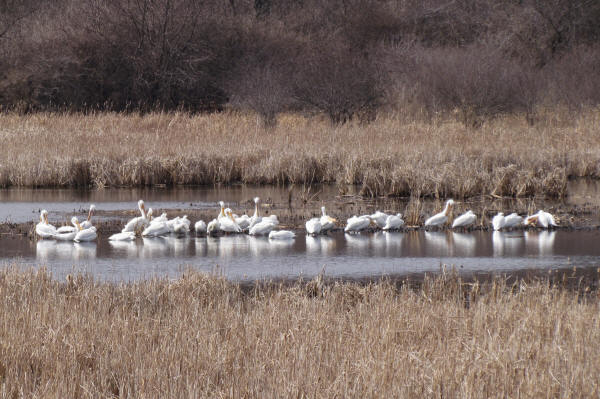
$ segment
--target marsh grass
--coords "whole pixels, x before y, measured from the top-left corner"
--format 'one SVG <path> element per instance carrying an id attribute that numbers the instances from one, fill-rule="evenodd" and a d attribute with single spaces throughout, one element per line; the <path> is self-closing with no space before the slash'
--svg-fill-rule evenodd
<path id="1" fill-rule="evenodd" d="M 98 282 L 84 276 L 69 276 L 66 282 L 55 281 L 44 269 L 25 271 L 6 266 L 0 273 L 0 394 L 4 397 L 438 397 L 594 397 L 599 395 L 600 350 L 600 315 L 597 294 L 575 284 L 576 289 L 546 280 L 510 283 L 501 278 L 467 284 L 450 272 L 412 284 L 383 281 L 374 283 L 328 282 L 319 277 L 311 281 L 288 284 L 264 283 L 243 287 L 218 277 L 190 272 L 175 280 L 161 279 L 119 284 Z"/>
<path id="2" fill-rule="evenodd" d="M 280 117 L 277 126 L 267 129 L 258 123 L 256 116 L 229 112 L 207 115 L 191 115 L 183 113 L 123 114 L 116 113 L 80 114 L 39 113 L 26 115 L 0 114 L 0 186 L 118 186 L 224 184 L 241 182 L 251 184 L 286 184 L 337 183 L 342 193 L 344 185 L 358 185 L 362 196 L 409 196 L 419 192 L 421 196 L 466 198 L 484 194 L 499 196 L 526 197 L 537 195 L 560 197 L 566 195 L 567 178 L 576 176 L 600 178 L 600 111 L 592 110 L 575 117 L 561 119 L 560 112 L 547 114 L 542 121 L 531 127 L 522 117 L 514 116 L 490 120 L 478 129 L 468 129 L 458 122 L 446 120 L 419 121 L 397 114 L 383 115 L 367 125 L 356 122 L 335 126 L 323 118 L 287 114 Z"/>

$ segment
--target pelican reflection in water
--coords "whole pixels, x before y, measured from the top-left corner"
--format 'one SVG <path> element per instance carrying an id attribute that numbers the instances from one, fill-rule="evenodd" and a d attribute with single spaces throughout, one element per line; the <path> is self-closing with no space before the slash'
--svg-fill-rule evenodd
<path id="1" fill-rule="evenodd" d="M 453 248 L 453 256 L 460 256 L 469 257 L 474 256 L 475 252 L 476 244 L 476 239 L 474 235 L 469 233 L 462 233 L 452 232 Z"/>
<path id="2" fill-rule="evenodd" d="M 431 232 L 425 231 L 424 234 L 426 246 L 426 250 L 425 251 L 433 256 L 448 256 L 450 251 L 449 250 L 449 246 L 448 237 L 445 232 Z"/>
<path id="3" fill-rule="evenodd" d="M 553 250 L 556 231 L 549 231 L 545 230 L 540 232 L 526 231 L 525 234 L 525 241 L 527 250 L 537 254 L 541 256 L 545 255 L 549 255 L 553 254 Z"/>
<path id="4" fill-rule="evenodd" d="M 43 261 L 52 260 L 63 260 L 67 261 L 78 260 L 90 260 L 96 258 L 97 246 L 95 242 L 84 242 L 80 243 L 66 242 L 60 242 L 45 240 L 39 240 L 36 244 L 36 259 Z"/>
<path id="5" fill-rule="evenodd" d="M 219 237 L 214 237 L 208 236 L 206 239 L 206 255 L 225 258 L 230 258 L 238 254 L 244 254 L 248 252 L 250 247 L 249 240 L 250 242 L 250 237 L 243 235 L 227 235 Z"/>
<path id="6" fill-rule="evenodd" d="M 359 255 L 364 255 L 364 252 L 368 251 L 370 243 L 370 237 L 366 235 L 356 234 L 346 234 L 344 235 L 346 242 L 347 246 L 350 250 L 357 251 Z"/>
<path id="7" fill-rule="evenodd" d="M 373 234 L 371 241 L 372 248 L 378 255 L 383 254 L 387 256 L 401 256 L 402 248 L 402 242 L 405 236 L 405 233 L 399 232 L 393 232 L 384 231 Z"/>
<path id="8" fill-rule="evenodd" d="M 306 236 L 305 240 L 306 244 L 306 254 L 317 255 L 328 256 L 333 254 L 335 250 L 336 244 L 335 238 L 329 236 L 325 236 L 321 235 L 316 237 L 310 236 Z"/>
<path id="9" fill-rule="evenodd" d="M 162 237 L 157 237 L 147 238 L 142 238 L 143 245 L 140 252 L 140 257 L 143 259 L 150 259 L 159 257 L 163 257 L 167 254 L 168 246 L 166 240 Z"/>
<path id="10" fill-rule="evenodd" d="M 267 255 L 286 253 L 294 244 L 295 240 L 271 240 L 267 237 L 259 236 L 252 237 L 248 237 L 248 244 L 250 252 L 253 256 L 258 257 L 262 256 Z"/>
<path id="11" fill-rule="evenodd" d="M 167 236 L 163 238 L 168 246 L 168 247 L 172 249 L 172 254 L 176 257 L 181 257 L 187 254 L 190 241 L 189 237 L 183 236 Z"/>
<path id="12" fill-rule="evenodd" d="M 135 241 L 108 241 L 108 242 L 114 253 L 120 257 L 124 257 L 130 259 L 139 257 L 140 247 Z"/>
<path id="13" fill-rule="evenodd" d="M 80 242 L 72 244 L 73 248 L 73 254 L 72 259 L 79 260 L 86 260 L 95 259 L 97 252 L 97 246 L 96 242 Z"/>
<path id="14" fill-rule="evenodd" d="M 495 257 L 502 256 L 518 256 L 521 252 L 523 244 L 524 238 L 523 232 L 517 231 L 513 232 L 493 231 L 492 237 L 493 253 Z"/>

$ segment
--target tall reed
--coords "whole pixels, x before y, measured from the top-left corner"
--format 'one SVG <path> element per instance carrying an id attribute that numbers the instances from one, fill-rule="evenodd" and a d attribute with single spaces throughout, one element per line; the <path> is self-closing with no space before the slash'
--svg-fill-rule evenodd
<path id="1" fill-rule="evenodd" d="M 228 112 L 208 115 L 190 115 L 182 113 L 157 113 L 144 115 L 109 113 L 87 114 L 62 114 L 42 113 L 25 115 L 1 114 L 0 186 L 96 186 L 138 186 L 160 184 L 184 185 L 229 183 L 274 184 L 336 183 L 342 187 L 349 184 L 359 185 L 363 196 L 409 196 L 415 193 L 425 196 L 465 198 L 483 194 L 523 197 L 542 195 L 558 197 L 565 195 L 567 178 L 577 176 L 600 178 L 600 111 L 592 109 L 571 121 L 561 121 L 559 113 L 549 115 L 533 127 L 517 116 L 488 121 L 480 129 L 470 129 L 457 122 L 442 120 L 427 122 L 407 119 L 399 114 L 387 114 L 368 124 L 352 123 L 334 127 L 324 118 L 282 114 L 275 128 L 264 128 L 255 116 Z"/>
<path id="2" fill-rule="evenodd" d="M 46 271 L 21 271 L 5 265 L 0 274 L 0 392 L 3 397 L 396 397 L 567 397 L 595 397 L 600 393 L 598 377 L 600 370 L 600 311 L 596 294 L 554 286 L 545 281 L 507 285 L 504 279 L 468 285 L 449 275 L 428 279 L 415 288 L 383 282 L 367 284 L 349 283 L 327 283 L 320 279 L 289 285 L 262 283 L 250 289 L 210 276 L 189 272 L 177 280 L 159 279 L 123 284 L 103 283 L 81 276 L 69 277 L 67 282 L 54 281 Z"/>

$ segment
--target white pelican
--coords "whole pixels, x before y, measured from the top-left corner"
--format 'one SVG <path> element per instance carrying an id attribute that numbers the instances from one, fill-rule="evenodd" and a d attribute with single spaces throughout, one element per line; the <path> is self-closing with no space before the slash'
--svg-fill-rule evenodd
<path id="1" fill-rule="evenodd" d="M 166 235 L 171 233 L 171 228 L 168 223 L 163 221 L 158 221 L 160 222 L 155 222 L 151 223 L 146 227 L 142 233 L 142 237 L 156 237 Z"/>
<path id="2" fill-rule="evenodd" d="M 245 214 L 237 218 L 234 214 L 234 216 L 235 222 L 239 225 L 242 230 L 245 230 L 249 228 L 251 222 L 251 218 L 247 215 Z"/>
<path id="3" fill-rule="evenodd" d="M 294 239 L 296 235 L 294 232 L 287 230 L 283 230 L 279 231 L 271 231 L 269 234 L 269 239 L 280 240 L 285 240 Z"/>
<path id="4" fill-rule="evenodd" d="M 326 210 L 325 206 L 321 206 L 322 215 L 320 219 L 321 227 L 321 232 L 326 233 L 326 232 L 335 228 L 335 224 L 337 221 L 336 219 L 331 217 L 326 214 Z"/>
<path id="5" fill-rule="evenodd" d="M 160 216 L 155 218 L 151 218 L 150 223 L 150 224 L 155 223 L 167 222 L 168 221 L 167 214 L 166 212 L 163 212 Z M 149 209 L 149 215 L 152 210 L 152 208 Z"/>
<path id="6" fill-rule="evenodd" d="M 477 218 L 475 214 L 470 210 L 468 210 L 468 211 L 455 219 L 452 225 L 452 228 L 461 227 L 467 227 L 471 225 L 475 222 Z"/>
<path id="7" fill-rule="evenodd" d="M 238 224 L 236 223 L 231 210 L 229 208 L 225 210 L 226 217 L 219 220 L 220 226 L 220 230 L 229 233 L 240 233 L 243 231 L 242 230 Z"/>
<path id="8" fill-rule="evenodd" d="M 380 211 L 376 211 L 374 214 L 370 215 L 370 219 L 378 226 L 376 227 L 382 228 L 385 226 L 387 219 L 388 215 L 387 214 Z"/>
<path id="9" fill-rule="evenodd" d="M 208 235 L 215 235 L 219 233 L 220 229 L 220 223 L 218 219 L 213 219 L 213 220 L 209 222 L 207 226 L 207 230 L 206 230 Z"/>
<path id="10" fill-rule="evenodd" d="M 173 233 L 178 234 L 185 234 L 189 233 L 190 229 L 190 227 L 189 227 L 191 223 L 189 219 L 188 220 L 187 215 L 184 215 L 184 216 L 180 218 L 175 218 L 177 219 L 175 223 L 171 226 L 172 230 Z"/>
<path id="11" fill-rule="evenodd" d="M 74 216 L 71 218 L 71 222 L 75 228 L 71 231 L 65 231 L 61 232 L 57 229 L 57 233 L 55 236 L 56 239 L 60 241 L 72 241 L 74 240 L 77 233 L 77 232 L 78 231 L 74 229 L 76 228 L 78 223 L 78 219 Z M 62 226 L 65 227 L 70 227 L 68 226 Z"/>
<path id="12" fill-rule="evenodd" d="M 195 223 L 194 228 L 197 234 L 205 234 L 206 232 L 207 227 L 206 223 L 202 220 L 200 220 Z"/>
<path id="13" fill-rule="evenodd" d="M 399 213 L 396 215 L 390 215 L 387 217 L 385 225 L 383 226 L 383 230 L 393 230 L 401 228 L 404 224 L 404 220 L 402 219 L 402 215 L 403 214 Z"/>
<path id="14" fill-rule="evenodd" d="M 346 232 L 359 232 L 367 228 L 371 223 L 371 219 L 367 214 L 362 216 L 353 216 L 347 220 L 347 224 L 344 230 Z"/>
<path id="15" fill-rule="evenodd" d="M 277 225 L 279 224 L 278 218 L 276 215 L 272 214 L 271 215 L 262 217 L 262 221 L 269 221 L 274 224 Z"/>
<path id="16" fill-rule="evenodd" d="M 259 197 L 255 197 L 254 199 L 255 205 L 255 210 L 254 214 L 250 219 L 249 229 L 250 228 L 251 228 L 258 223 L 262 222 L 263 221 L 269 221 L 277 226 L 279 223 L 278 219 L 276 215 L 271 215 L 263 217 L 259 216 L 258 207 L 258 203 L 260 199 Z"/>
<path id="17" fill-rule="evenodd" d="M 518 225 L 522 223 L 523 219 L 524 218 L 520 216 L 516 213 L 511 213 L 511 214 L 505 217 L 505 223 L 504 227 L 506 228 L 510 228 Z"/>
<path id="18" fill-rule="evenodd" d="M 76 235 L 74 239 L 75 242 L 92 241 L 96 239 L 97 235 L 96 228 L 92 226 L 92 227 L 86 229 L 82 229 L 80 224 L 77 221 L 76 225 L 78 226 L 79 230 Z"/>
<path id="19" fill-rule="evenodd" d="M 439 226 L 445 224 L 448 218 L 448 214 L 455 202 L 451 199 L 449 199 L 446 203 L 445 207 L 443 211 L 437 214 L 432 216 L 425 221 L 425 226 Z"/>
<path id="20" fill-rule="evenodd" d="M 523 223 L 526 225 L 536 225 L 543 228 L 553 227 L 557 226 L 553 216 L 549 213 L 542 210 L 540 210 L 535 214 L 527 217 Z"/>
<path id="21" fill-rule="evenodd" d="M 499 212 L 496 216 L 494 216 L 492 220 L 492 224 L 494 231 L 498 231 L 506 226 L 506 219 L 503 213 Z"/>
<path id="22" fill-rule="evenodd" d="M 46 210 L 42 210 L 40 214 L 40 222 L 36 226 L 36 230 L 35 228 L 36 233 L 39 237 L 43 239 L 48 238 L 54 238 L 57 233 L 55 226 L 48 224 L 48 213 Z"/>
<path id="23" fill-rule="evenodd" d="M 96 209 L 95 205 L 93 204 L 91 204 L 89 209 L 88 214 L 87 220 L 86 220 L 81 223 L 81 227 L 84 229 L 88 229 L 88 228 L 92 227 L 91 219 Z"/>
<path id="24" fill-rule="evenodd" d="M 122 232 L 115 234 L 111 235 L 108 239 L 110 241 L 131 241 L 135 240 L 135 232 Z"/>
<path id="25" fill-rule="evenodd" d="M 256 224 L 249 229 L 249 234 L 252 235 L 265 235 L 270 233 L 277 225 L 270 219 L 266 219 Z"/>
<path id="26" fill-rule="evenodd" d="M 258 211 L 258 207 L 259 197 L 255 197 L 253 200 L 255 204 L 255 210 L 253 215 L 250 219 L 250 223 L 249 228 L 251 228 L 256 224 L 260 222 L 262 218 L 260 218 Z"/>
<path id="27" fill-rule="evenodd" d="M 149 223 L 149 221 L 146 214 L 144 202 L 143 200 L 138 200 L 138 209 L 140 210 L 141 216 L 131 219 L 126 225 L 121 232 L 135 232 L 144 229 Z"/>
<path id="28" fill-rule="evenodd" d="M 57 229 L 57 233 L 60 234 L 70 233 L 75 232 L 75 234 L 78 230 L 77 226 L 74 221 L 75 220 L 79 220 L 75 217 L 72 217 L 71 220 L 71 226 L 65 225 L 67 226 L 62 226 Z"/>
<path id="29" fill-rule="evenodd" d="M 86 229 L 90 227 L 92 227 L 91 218 L 96 208 L 95 205 L 92 204 L 89 209 L 88 214 L 87 220 L 83 221 L 85 222 L 80 223 L 80 225 L 82 229 Z M 68 233 L 76 232 L 78 231 L 78 227 L 73 223 L 73 217 L 71 220 L 72 226 L 62 226 L 57 229 L 57 233 L 61 234 Z M 64 236 L 67 237 L 69 236 Z"/>
<path id="30" fill-rule="evenodd" d="M 322 220 L 319 218 L 311 218 L 311 219 L 307 221 L 305 225 L 307 233 L 307 234 L 314 235 L 318 235 L 322 230 L 322 225 L 320 220 Z"/>
<path id="31" fill-rule="evenodd" d="M 219 201 L 220 208 L 220 212 L 217 218 L 219 220 L 227 217 L 225 210 L 225 204 L 223 201 Z"/>

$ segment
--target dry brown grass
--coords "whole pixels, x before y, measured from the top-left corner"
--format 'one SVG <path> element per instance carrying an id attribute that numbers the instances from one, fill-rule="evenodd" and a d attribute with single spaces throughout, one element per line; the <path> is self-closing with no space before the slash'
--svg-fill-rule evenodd
<path id="1" fill-rule="evenodd" d="M 190 273 L 175 281 L 164 279 L 117 285 L 76 277 L 68 282 L 56 282 L 44 270 L 24 272 L 5 267 L 0 273 L 0 392 L 3 397 L 464 397 L 597 397 L 600 392 L 598 377 L 600 370 L 600 310 L 596 294 L 584 296 L 566 288 L 550 288 L 546 282 L 508 286 L 501 281 L 467 286 L 455 278 L 446 276 L 427 280 L 420 288 L 400 288 L 385 282 L 366 285 L 351 283 L 322 284 L 320 280 L 286 286 L 268 284 L 245 290 L 216 277 Z"/>
<path id="2" fill-rule="evenodd" d="M 11 114 L 0 114 L 0 186 L 133 186 L 157 184 L 206 184 L 239 182 L 255 184 L 304 183 L 337 183 L 343 193 L 346 184 L 361 184 L 363 195 L 415 195 L 464 198 L 482 194 L 524 197 L 538 195 L 563 196 L 569 176 L 600 177 L 600 110 L 591 110 L 577 117 L 561 119 L 561 112 L 546 114 L 535 126 L 529 126 L 523 117 L 514 116 L 488 121 L 480 129 L 468 129 L 458 122 L 442 120 L 430 122 L 408 120 L 401 115 L 387 114 L 368 124 L 350 123 L 336 127 L 320 117 L 306 118 L 296 115 L 283 115 L 274 129 L 264 129 L 256 116 L 231 113 L 192 116 L 181 113 L 156 113 L 143 116 L 105 113 L 87 115 L 39 113 L 22 116 Z"/>

